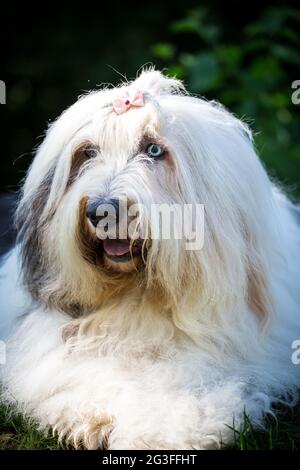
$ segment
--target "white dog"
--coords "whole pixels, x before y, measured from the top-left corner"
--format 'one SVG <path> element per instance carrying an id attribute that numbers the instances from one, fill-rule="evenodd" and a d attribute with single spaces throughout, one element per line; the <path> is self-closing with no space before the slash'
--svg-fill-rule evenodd
<path id="1" fill-rule="evenodd" d="M 217 448 L 233 440 L 232 425 L 242 426 L 245 411 L 256 426 L 263 426 L 265 415 L 273 412 L 276 403 L 295 404 L 300 383 L 300 367 L 292 363 L 292 342 L 300 338 L 300 232 L 295 208 L 270 181 L 256 154 L 248 127 L 216 103 L 189 96 L 179 81 L 165 77 L 156 70 L 143 71 L 135 81 L 113 88 L 92 92 L 82 97 L 51 125 L 28 173 L 17 213 L 18 244 L 2 265 L 1 304 L 3 335 L 14 322 L 14 330 L 7 341 L 7 362 L 2 368 L 3 401 L 37 422 L 41 430 L 51 429 L 74 447 L 120 449 L 198 449 Z M 156 222 L 149 218 L 151 205 L 160 204 L 204 204 L 204 246 L 198 250 L 186 250 L 183 239 L 150 239 Z M 101 242 L 95 228 L 101 219 L 95 208 L 107 201 L 118 211 L 118 201 L 126 200 L 127 207 L 137 203 L 143 208 L 135 219 L 135 236 L 128 240 L 109 238 Z M 139 236 L 141 227 L 146 227 L 149 238 Z"/>

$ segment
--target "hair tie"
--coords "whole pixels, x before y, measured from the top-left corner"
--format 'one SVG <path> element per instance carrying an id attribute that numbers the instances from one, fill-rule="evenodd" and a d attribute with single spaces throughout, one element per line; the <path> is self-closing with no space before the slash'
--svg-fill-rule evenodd
<path id="1" fill-rule="evenodd" d="M 140 107 L 144 106 L 144 98 L 143 93 L 138 91 L 139 92 L 134 92 L 130 94 L 129 93 L 124 97 L 121 98 L 117 98 L 113 100 L 113 108 L 117 115 L 122 114 L 127 111 L 132 107 Z"/>

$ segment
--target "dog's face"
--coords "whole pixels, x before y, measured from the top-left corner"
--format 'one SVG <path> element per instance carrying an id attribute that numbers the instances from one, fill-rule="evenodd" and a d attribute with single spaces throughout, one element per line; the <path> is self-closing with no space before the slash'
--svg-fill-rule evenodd
<path id="1" fill-rule="evenodd" d="M 66 205 L 63 210 L 58 209 L 58 217 L 62 221 L 67 210 L 74 213 L 77 227 L 73 226 L 72 233 L 76 232 L 82 257 L 108 275 L 112 272 L 128 273 L 145 270 L 148 254 L 152 247 L 150 218 L 152 205 L 167 202 L 184 202 L 180 193 L 178 174 L 176 170 L 176 153 L 168 139 L 167 129 L 163 127 L 159 114 L 150 100 L 142 109 L 130 109 L 126 114 L 118 115 L 109 108 L 99 109 L 95 120 L 87 124 L 77 133 L 69 144 L 71 156 L 69 179 L 64 200 Z"/>
<path id="2" fill-rule="evenodd" d="M 108 295 L 123 295 L 137 288 L 177 304 L 180 299 L 203 299 L 204 304 L 208 302 L 228 301 L 233 281 L 244 291 L 251 269 L 243 259 L 249 258 L 248 241 L 255 229 L 259 237 L 253 195 L 263 191 L 266 179 L 253 149 L 247 127 L 217 105 L 183 95 L 181 84 L 175 80 L 165 78 L 158 72 L 144 72 L 135 82 L 115 89 L 102 90 L 85 96 L 63 114 L 51 127 L 33 163 L 24 186 L 24 192 L 18 213 L 20 238 L 23 244 L 23 261 L 26 281 L 33 295 L 70 313 L 98 307 Z M 152 208 L 160 204 L 183 206 L 187 204 L 205 204 L 205 240 L 202 250 L 185 250 L 185 239 L 173 237 L 152 237 L 161 221 L 153 216 Z M 133 106 L 121 113 L 116 112 L 113 101 L 133 90 L 141 91 L 144 101 L 142 106 Z M 173 213 L 174 227 L 182 223 L 182 214 Z M 195 226 L 196 232 L 204 228 Z"/>

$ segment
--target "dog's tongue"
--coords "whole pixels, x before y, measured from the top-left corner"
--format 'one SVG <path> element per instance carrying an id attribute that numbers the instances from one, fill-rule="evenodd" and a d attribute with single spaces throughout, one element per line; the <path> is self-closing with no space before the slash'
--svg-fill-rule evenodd
<path id="1" fill-rule="evenodd" d="M 103 242 L 103 247 L 106 254 L 112 256 L 121 256 L 128 253 L 130 250 L 130 244 L 128 240 L 107 239 L 106 238 Z"/>

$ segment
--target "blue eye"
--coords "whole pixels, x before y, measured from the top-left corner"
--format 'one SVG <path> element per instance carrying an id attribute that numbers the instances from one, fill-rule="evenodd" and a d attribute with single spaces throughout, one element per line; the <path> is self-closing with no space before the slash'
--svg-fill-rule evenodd
<path id="1" fill-rule="evenodd" d="M 147 147 L 146 151 L 149 157 L 153 158 L 155 159 L 160 158 L 165 154 L 165 150 L 163 148 L 156 144 L 151 144 Z"/>

